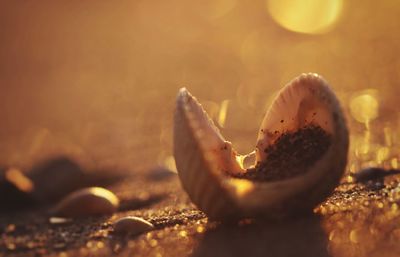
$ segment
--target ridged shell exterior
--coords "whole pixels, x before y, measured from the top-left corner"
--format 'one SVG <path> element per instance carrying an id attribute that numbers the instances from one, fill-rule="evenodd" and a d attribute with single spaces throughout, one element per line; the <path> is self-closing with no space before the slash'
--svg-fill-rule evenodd
<path id="1" fill-rule="evenodd" d="M 220 149 L 226 149 L 231 144 L 225 141 L 195 98 L 182 88 L 178 94 L 174 125 L 174 153 L 179 176 L 183 187 L 193 202 L 212 219 L 224 219 L 259 216 L 277 218 L 311 211 L 315 206 L 326 198 L 338 184 L 347 162 L 348 140 L 348 132 L 345 120 L 338 101 L 326 82 L 319 76 L 315 74 L 302 74 L 283 88 L 271 106 L 261 126 L 263 132 L 280 126 L 281 131 L 298 128 L 302 125 L 294 122 L 283 127 L 276 122 L 281 119 L 280 115 L 289 118 L 295 115 L 303 117 L 297 110 L 304 111 L 317 106 L 323 115 L 317 119 L 323 118 L 324 125 L 319 119 L 318 123 L 332 135 L 332 143 L 322 158 L 311 166 L 305 174 L 292 178 L 274 182 L 256 182 L 243 179 L 230 178 L 225 169 L 234 168 L 224 165 L 227 154 L 221 159 Z M 258 140 L 258 146 L 270 142 L 274 138 L 265 138 L 264 134 L 260 132 Z"/>
<path id="2" fill-rule="evenodd" d="M 178 95 L 174 119 L 174 154 L 179 177 L 183 187 L 193 202 L 210 217 L 221 217 L 234 216 L 236 209 L 233 202 L 225 192 L 216 174 L 212 172 L 214 163 L 213 157 L 212 153 L 207 152 L 201 144 L 205 140 L 206 132 L 199 126 L 194 113 L 202 115 L 204 119 L 209 120 L 207 115 L 201 106 L 194 97 L 189 94 L 185 89 L 181 89 Z"/>

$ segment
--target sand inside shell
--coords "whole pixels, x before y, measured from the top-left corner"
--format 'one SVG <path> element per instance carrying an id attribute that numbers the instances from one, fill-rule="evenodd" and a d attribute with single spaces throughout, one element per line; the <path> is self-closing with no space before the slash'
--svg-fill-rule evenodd
<path id="1" fill-rule="evenodd" d="M 331 136 L 323 129 L 319 126 L 312 124 L 310 124 L 294 132 L 285 132 L 271 145 L 264 149 L 266 156 L 265 160 L 256 164 L 254 168 L 247 169 L 245 173 L 232 175 L 235 177 L 258 181 L 273 181 L 285 179 L 303 174 L 308 170 L 308 168 L 321 158 L 327 150 L 331 144 Z"/>

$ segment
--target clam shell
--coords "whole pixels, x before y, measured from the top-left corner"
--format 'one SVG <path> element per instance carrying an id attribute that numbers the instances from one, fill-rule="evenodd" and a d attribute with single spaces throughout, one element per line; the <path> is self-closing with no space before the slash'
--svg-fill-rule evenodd
<path id="1" fill-rule="evenodd" d="M 342 176 L 347 162 L 348 142 L 348 132 L 345 119 L 336 96 L 322 77 L 316 74 L 310 73 L 301 75 L 293 80 L 282 89 L 269 109 L 262 123 L 257 141 L 256 156 L 257 161 L 263 160 L 265 153 L 260 150 L 273 143 L 284 131 L 295 131 L 311 122 L 320 126 L 331 136 L 331 144 L 322 157 L 308 168 L 302 175 L 276 181 L 254 181 L 232 177 L 231 174 L 246 172 L 237 160 L 238 155 L 232 147 L 231 143 L 226 141 L 200 104 L 185 88 L 180 89 L 177 98 L 174 120 L 174 154 L 178 172 L 182 186 L 194 204 L 212 219 L 235 219 L 245 217 L 256 217 L 281 218 L 311 211 L 315 206 L 323 201 L 334 190 Z"/>
<path id="2" fill-rule="evenodd" d="M 112 192 L 104 188 L 98 187 L 89 187 L 71 193 L 61 200 L 56 206 L 52 211 L 51 209 L 52 214 L 59 217 L 83 217 L 95 215 L 104 215 L 111 214 L 116 212 L 119 206 L 119 200 L 117 196 Z"/>
<path id="3" fill-rule="evenodd" d="M 124 217 L 117 220 L 114 224 L 114 233 L 121 234 L 126 234 L 137 235 L 154 229 L 154 225 L 149 222 L 141 218 L 132 216 L 127 216 L 129 217 Z"/>

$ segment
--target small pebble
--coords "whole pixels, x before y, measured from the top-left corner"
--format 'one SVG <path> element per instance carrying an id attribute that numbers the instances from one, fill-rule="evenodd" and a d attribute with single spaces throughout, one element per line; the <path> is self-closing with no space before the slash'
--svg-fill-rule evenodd
<path id="1" fill-rule="evenodd" d="M 155 227 L 149 222 L 141 218 L 132 216 L 127 216 L 129 217 L 124 217 L 117 220 L 114 224 L 114 232 L 118 234 L 124 234 L 137 235 L 151 230 Z"/>
<path id="2" fill-rule="evenodd" d="M 83 189 L 74 192 L 68 195 L 63 199 L 60 202 L 54 209 L 52 214 L 56 216 L 63 217 L 82 217 L 96 215 L 101 215 L 112 214 L 118 209 L 119 205 L 119 200 L 115 194 L 108 190 L 100 187 L 91 187 Z"/>
<path id="3" fill-rule="evenodd" d="M 42 162 L 40 162 L 33 167 L 28 174 L 30 178 L 35 186 L 35 190 L 33 192 L 34 198 L 39 202 L 43 204 L 53 204 L 59 201 L 68 194 L 86 186 L 88 186 L 85 182 L 86 176 L 79 164 L 69 158 L 60 156 L 55 158 L 47 159 Z"/>

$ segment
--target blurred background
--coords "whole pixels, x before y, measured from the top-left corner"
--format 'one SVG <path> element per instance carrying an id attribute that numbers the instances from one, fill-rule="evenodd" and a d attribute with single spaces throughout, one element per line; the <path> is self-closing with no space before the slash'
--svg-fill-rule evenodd
<path id="1" fill-rule="evenodd" d="M 0 164 L 29 168 L 38 161 L 57 155 L 68 156 L 87 166 L 119 168 L 134 170 L 157 164 L 173 168 L 172 145 L 172 122 L 175 97 L 178 89 L 184 85 L 202 102 L 209 113 L 241 154 L 253 151 L 259 125 L 268 106 L 278 90 L 296 76 L 304 72 L 318 72 L 326 78 L 337 93 L 347 114 L 352 134 L 352 149 L 349 170 L 354 171 L 365 165 L 398 166 L 399 124 L 398 104 L 400 73 L 400 6 L 397 1 L 291 0 L 256 0 L 252 1 L 220 0 L 186 1 L 181 0 L 159 1 L 154 0 L 120 1 L 5 1 L 0 1 Z"/>

